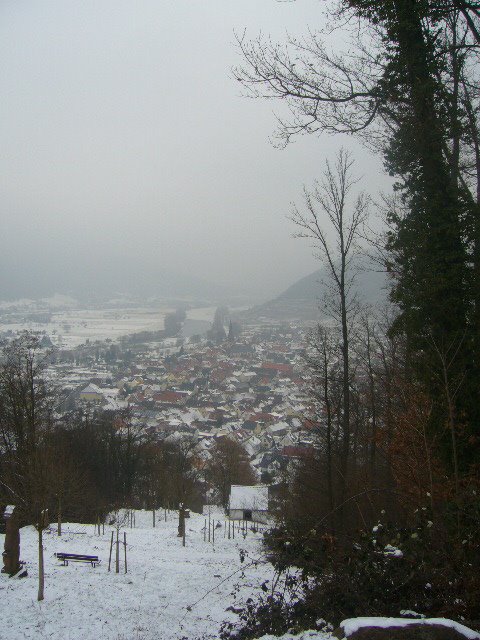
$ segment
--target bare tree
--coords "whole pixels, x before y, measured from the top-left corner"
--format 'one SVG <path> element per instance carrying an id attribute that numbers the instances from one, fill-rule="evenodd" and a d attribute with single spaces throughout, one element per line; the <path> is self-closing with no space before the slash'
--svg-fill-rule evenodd
<path id="1" fill-rule="evenodd" d="M 256 483 L 256 479 L 255 474 L 250 464 L 248 455 L 245 449 L 241 444 L 230 438 L 222 438 L 216 440 L 211 450 L 212 456 L 207 465 L 206 472 L 206 476 L 208 480 L 212 485 L 222 506 L 226 509 L 228 505 L 230 494 L 232 484 L 247 485 L 252 485 Z"/>
<path id="2" fill-rule="evenodd" d="M 457 512 L 457 528 L 460 533 L 460 485 L 459 452 L 458 436 L 461 431 L 461 420 L 457 415 L 455 399 L 461 387 L 466 373 L 463 371 L 452 373 L 455 369 L 454 364 L 459 353 L 465 336 L 463 336 L 447 345 L 436 342 L 432 335 L 431 340 L 437 358 L 436 367 L 432 371 L 432 375 L 440 380 L 440 388 L 442 388 L 446 410 L 446 420 L 451 442 L 451 462 L 453 470 L 454 487 Z"/>
<path id="3" fill-rule="evenodd" d="M 311 391 L 314 398 L 323 408 L 325 427 L 321 444 L 325 454 L 328 498 L 330 529 L 334 531 L 334 513 L 336 504 L 334 486 L 334 422 L 338 404 L 335 400 L 337 383 L 336 371 L 338 360 L 338 345 L 331 329 L 318 325 L 310 337 L 307 361 L 313 377 L 313 387 Z"/>
<path id="4" fill-rule="evenodd" d="M 38 338 L 30 333 L 25 333 L 5 347 L 2 354 L 2 365 L 0 369 L 0 442 L 5 458 L 18 464 L 25 464 L 45 432 L 52 424 L 54 396 L 52 386 L 45 381 L 44 371 L 49 355 L 40 349 Z"/>
<path id="5" fill-rule="evenodd" d="M 38 534 L 38 600 L 44 600 L 44 567 L 43 532 L 50 526 L 49 513 L 49 506 L 55 504 L 58 487 L 63 483 L 61 479 L 63 472 L 63 461 L 59 453 L 59 449 L 53 439 L 46 437 L 42 441 L 37 443 L 29 458 L 27 466 L 22 471 L 22 476 L 17 481 L 17 491 L 23 499 L 21 500 L 25 515 L 29 516 L 27 520 L 33 524 Z"/>
<path id="6" fill-rule="evenodd" d="M 179 509 L 179 524 L 178 535 L 183 537 L 184 525 L 184 510 L 199 505 L 200 500 L 201 482 L 203 478 L 204 461 L 199 455 L 197 438 L 190 435 L 184 435 L 174 442 L 166 444 L 164 452 L 164 461 L 168 485 L 166 489 L 169 504 Z"/>
<path id="7" fill-rule="evenodd" d="M 278 117 L 278 136 L 282 144 L 288 144 L 291 138 L 299 134 L 327 131 L 333 133 L 360 133 L 369 128 L 371 140 L 371 126 L 382 112 L 382 94 L 380 90 L 380 81 L 384 72 L 385 58 L 376 40 L 366 33 L 366 23 L 357 22 L 355 56 L 332 53 L 326 45 L 323 34 L 312 32 L 302 38 L 287 37 L 286 45 L 277 44 L 262 36 L 250 41 L 243 35 L 237 36 L 237 43 L 243 59 L 243 66 L 233 69 L 234 75 L 251 96 L 276 99 L 285 102 L 290 114 L 286 117 Z M 368 44 L 359 42 L 360 33 L 364 37 Z M 344 26 L 347 21 L 341 20 Z"/>
<path id="8" fill-rule="evenodd" d="M 329 294 L 326 300 L 327 309 L 340 328 L 340 354 L 342 365 L 342 404 L 341 427 L 342 432 L 341 479 L 341 491 L 340 500 L 344 499 L 347 479 L 351 432 L 350 397 L 351 370 L 350 357 L 350 341 L 351 327 L 357 308 L 357 302 L 353 287 L 356 271 L 354 258 L 359 248 L 360 233 L 368 213 L 369 199 L 363 192 L 356 195 L 353 192 L 358 180 L 353 175 L 352 169 L 354 162 L 349 153 L 341 149 L 333 166 L 327 161 L 322 180 L 317 183 L 313 192 L 304 191 L 305 209 L 294 208 L 291 218 L 299 229 L 297 237 L 311 239 L 316 256 L 327 266 Z"/>
<path id="9" fill-rule="evenodd" d="M 45 369 L 49 354 L 42 350 L 36 337 L 26 333 L 12 342 L 3 351 L 3 360 L 0 370 L 0 451 L 1 456 L 0 485 L 2 492 L 11 504 L 16 504 L 21 521 L 33 524 L 38 531 L 39 575 L 38 600 L 42 600 L 44 596 L 43 545 L 43 532 L 48 525 L 48 509 L 71 489 L 75 473 L 68 477 L 65 461 L 60 452 L 54 429 L 54 418 L 55 390 L 45 377 Z"/>

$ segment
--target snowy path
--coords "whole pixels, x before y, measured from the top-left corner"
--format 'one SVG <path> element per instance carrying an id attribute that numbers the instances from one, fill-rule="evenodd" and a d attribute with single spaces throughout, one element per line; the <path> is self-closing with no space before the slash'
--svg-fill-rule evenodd
<path id="1" fill-rule="evenodd" d="M 234 541 L 223 537 L 223 528 L 217 529 L 215 546 L 203 541 L 204 517 L 194 514 L 187 522 L 186 548 L 176 536 L 177 518 L 172 512 L 166 524 L 159 513 L 156 529 L 152 527 L 151 512 L 136 511 L 136 528 L 127 528 L 128 574 L 123 573 L 123 546 L 121 550 L 121 573 L 108 572 L 108 555 L 112 527 L 105 527 L 105 535 L 94 535 L 94 526 L 70 523 L 64 526 L 66 533 L 60 538 L 53 532 L 44 536 L 46 578 L 44 602 L 37 603 L 37 533 L 29 526 L 21 530 L 21 558 L 27 562 L 28 577 L 20 580 L 0 575 L 0 598 L 2 613 L 0 639 L 10 640 L 52 638 L 66 640 L 142 640 L 216 638 L 222 621 L 233 615 L 224 610 L 234 603 L 231 593 L 237 583 L 240 587 L 236 602 L 251 596 L 263 579 L 271 577 L 271 566 L 264 564 L 248 567 L 249 559 L 245 560 L 246 569 L 243 578 L 239 550 L 244 548 L 252 559 L 261 555 L 260 534 L 248 533 L 246 539 L 237 535 Z M 58 551 L 99 555 L 103 563 L 97 568 L 81 563 L 73 563 L 64 568 L 53 555 Z M 2 550 L 4 536 L 0 535 Z"/>

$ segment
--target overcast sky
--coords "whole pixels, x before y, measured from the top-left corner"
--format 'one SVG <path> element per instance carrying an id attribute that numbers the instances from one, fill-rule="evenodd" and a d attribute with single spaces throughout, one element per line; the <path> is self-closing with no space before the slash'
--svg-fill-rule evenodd
<path id="1" fill-rule="evenodd" d="M 268 141 L 275 129 L 275 102 L 251 100 L 241 96 L 241 87 L 232 79 L 231 67 L 240 63 L 233 32 L 246 30 L 253 37 L 260 31 L 282 41 L 286 30 L 298 35 L 323 24 L 321 1 L 280 2 L 269 0 L 2 0 L 0 7 L 0 210 L 2 229 L 0 243 L 2 279 L 14 282 L 19 273 L 49 274 L 61 268 L 67 275 L 93 265 L 98 274 L 121 263 L 172 268 L 215 282 L 269 297 L 318 267 L 306 242 L 292 238 L 293 226 L 287 219 L 291 201 L 301 202 L 302 184 L 311 185 L 321 172 L 325 157 L 331 157 L 346 140 L 329 137 L 304 137 L 281 152 Z M 349 140 L 371 188 L 381 184 L 380 163 Z"/>

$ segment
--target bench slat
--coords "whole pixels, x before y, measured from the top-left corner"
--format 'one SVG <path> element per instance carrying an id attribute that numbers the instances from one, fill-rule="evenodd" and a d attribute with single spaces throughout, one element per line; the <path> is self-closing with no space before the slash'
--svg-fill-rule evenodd
<path id="1" fill-rule="evenodd" d="M 80 554 L 64 553 L 60 552 L 55 554 L 55 555 L 59 560 L 63 561 L 64 565 L 68 565 L 68 561 L 88 562 L 94 566 L 97 564 L 100 564 L 101 561 L 99 560 L 98 556 L 84 555 Z"/>
<path id="2" fill-rule="evenodd" d="M 61 559 L 66 558 L 70 560 L 74 560 L 76 558 L 79 560 L 98 560 L 98 556 L 90 556 L 84 555 L 77 553 L 57 553 L 56 556 Z"/>

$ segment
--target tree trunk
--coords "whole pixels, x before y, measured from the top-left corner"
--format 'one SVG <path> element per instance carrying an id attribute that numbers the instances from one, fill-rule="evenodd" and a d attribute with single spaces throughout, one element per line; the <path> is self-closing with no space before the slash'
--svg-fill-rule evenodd
<path id="1" fill-rule="evenodd" d="M 62 520 L 61 507 L 62 507 L 61 503 L 61 499 L 59 496 L 58 501 L 58 507 L 57 532 L 58 536 L 62 536 Z"/>
<path id="2" fill-rule="evenodd" d="M 334 509 L 335 503 L 334 499 L 333 480 L 332 445 L 332 412 L 329 388 L 329 365 L 327 355 L 326 336 L 324 336 L 322 348 L 323 364 L 323 381 L 324 385 L 323 398 L 326 410 L 327 427 L 326 434 L 327 473 L 327 486 L 329 503 L 330 515 L 329 521 L 332 532 L 334 531 Z"/>
<path id="3" fill-rule="evenodd" d="M 365 327 L 367 344 L 366 342 L 367 354 L 367 368 L 368 372 L 371 418 L 371 423 L 369 437 L 369 456 L 370 478 L 371 482 L 375 476 L 376 458 L 377 419 L 376 399 L 377 395 L 375 385 L 375 380 L 372 359 L 371 330 L 370 324 L 367 318 L 366 326 Z"/>
<path id="4" fill-rule="evenodd" d="M 119 573 L 120 558 L 119 545 L 119 530 L 117 527 L 116 534 L 116 552 L 115 569 L 115 573 Z"/>
<path id="5" fill-rule="evenodd" d="M 185 533 L 185 513 L 184 509 L 183 504 L 181 504 L 179 510 L 179 516 L 178 533 L 178 537 L 183 537 Z"/>
<path id="6" fill-rule="evenodd" d="M 343 210 L 342 208 L 339 229 L 340 251 L 341 262 L 339 295 L 340 301 L 342 346 L 342 363 L 343 373 L 342 388 L 343 403 L 342 426 L 342 447 L 340 469 L 340 504 L 342 505 L 346 498 L 348 470 L 349 464 L 351 431 L 350 418 L 350 387 L 349 338 L 348 315 L 346 292 L 347 252 L 344 240 L 343 215 Z M 344 508 L 340 506 L 339 514 L 340 520 L 340 526 L 342 526 L 344 517 Z"/>
<path id="7" fill-rule="evenodd" d="M 38 593 L 37 600 L 41 602 L 44 598 L 44 565 L 43 542 L 43 530 L 41 525 L 38 530 L 38 562 L 39 572 Z"/>

